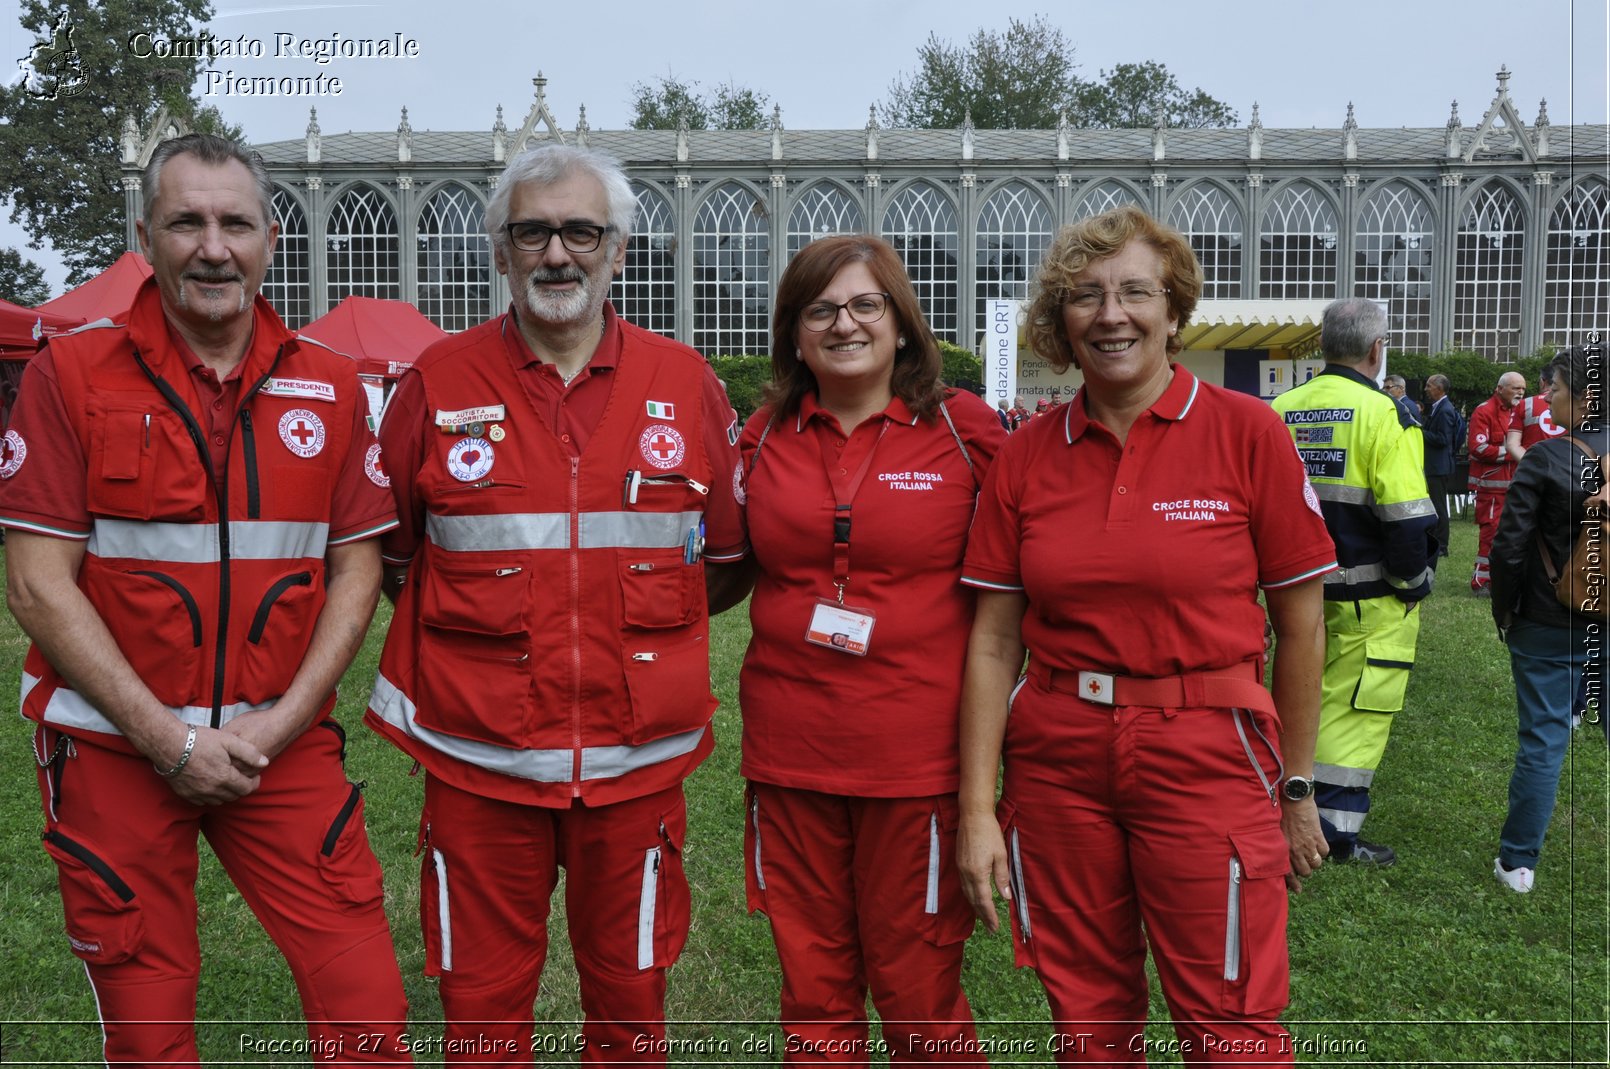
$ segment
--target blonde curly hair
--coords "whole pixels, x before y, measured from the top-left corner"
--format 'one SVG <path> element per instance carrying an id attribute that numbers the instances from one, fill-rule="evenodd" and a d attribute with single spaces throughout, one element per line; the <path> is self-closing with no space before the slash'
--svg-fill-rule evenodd
<path id="1" fill-rule="evenodd" d="M 1170 316 L 1180 330 L 1187 324 L 1201 294 L 1202 270 L 1187 240 L 1181 233 L 1162 224 L 1131 204 L 1062 227 L 1045 253 L 1035 279 L 1028 315 L 1027 335 L 1030 347 L 1058 373 L 1078 364 L 1064 324 L 1063 307 L 1075 277 L 1094 262 L 1116 255 L 1132 240 L 1141 240 L 1161 255 Z M 1168 337 L 1166 351 L 1171 358 L 1184 347 L 1178 331 Z"/>

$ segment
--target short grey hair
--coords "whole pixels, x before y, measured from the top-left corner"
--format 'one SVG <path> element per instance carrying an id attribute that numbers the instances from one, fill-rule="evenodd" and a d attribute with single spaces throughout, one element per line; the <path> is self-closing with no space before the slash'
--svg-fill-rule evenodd
<path id="1" fill-rule="evenodd" d="M 1395 387 L 1407 389 L 1407 381 L 1403 376 L 1395 374 L 1389 374 L 1384 378 L 1383 383 L 1385 387 L 1389 389 Z"/>
<path id="2" fill-rule="evenodd" d="M 499 179 L 486 208 L 485 219 L 488 234 L 495 248 L 507 249 L 508 237 L 505 227 L 509 220 L 510 203 L 514 190 L 522 185 L 548 186 L 577 174 L 593 177 L 602 186 L 608 205 L 608 225 L 614 228 L 614 243 L 624 243 L 630 236 L 635 219 L 637 202 L 620 161 L 604 153 L 568 145 L 548 144 L 529 150 L 511 161 Z"/>
<path id="3" fill-rule="evenodd" d="M 1451 391 L 1451 381 L 1445 374 L 1437 373 L 1428 377 L 1427 382 L 1428 386 L 1434 385 L 1445 395 Z"/>
<path id="4" fill-rule="evenodd" d="M 1384 339 L 1387 331 L 1387 315 L 1375 302 L 1362 298 L 1344 298 L 1332 302 L 1324 311 L 1321 328 L 1321 348 L 1327 362 L 1356 364 L 1367 358 L 1375 341 Z"/>
<path id="5" fill-rule="evenodd" d="M 258 193 L 265 229 L 276 221 L 272 205 L 273 183 L 262 157 L 256 152 L 232 140 L 211 134 L 192 133 L 161 142 L 154 151 L 143 173 L 142 180 L 143 222 L 148 232 L 151 226 L 153 206 L 159 194 L 161 171 L 168 161 L 177 156 L 188 155 L 209 166 L 221 167 L 232 161 L 243 165 L 251 174 Z"/>

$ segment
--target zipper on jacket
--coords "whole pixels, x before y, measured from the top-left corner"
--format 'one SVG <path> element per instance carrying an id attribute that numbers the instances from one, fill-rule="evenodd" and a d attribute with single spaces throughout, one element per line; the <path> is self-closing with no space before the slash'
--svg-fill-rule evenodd
<path id="1" fill-rule="evenodd" d="M 280 578 L 266 593 L 257 609 L 248 633 L 247 639 L 250 644 L 259 644 L 264 633 L 270 612 L 276 601 L 293 586 L 309 586 L 312 582 L 311 572 L 302 572 Z"/>
<path id="2" fill-rule="evenodd" d="M 656 846 L 645 851 L 638 919 L 638 968 L 643 971 L 654 966 L 654 938 L 661 856 L 661 847 Z"/>
<path id="3" fill-rule="evenodd" d="M 250 412 L 243 406 L 240 411 L 240 418 L 242 426 L 243 462 L 246 483 L 247 503 L 247 519 L 259 519 L 261 514 L 259 481 L 257 471 L 257 462 L 254 432 Z"/>
<path id="4" fill-rule="evenodd" d="M 350 785 L 349 795 L 333 821 L 324 838 L 321 848 L 322 856 L 331 857 L 342 833 L 349 822 L 356 808 L 365 784 L 360 782 Z"/>
<path id="5" fill-rule="evenodd" d="M 580 581 L 579 530 L 579 457 L 570 457 L 569 488 L 569 558 L 570 614 L 573 696 L 573 776 L 571 786 L 572 797 L 579 797 L 581 793 L 583 744 L 582 735 L 582 696 L 580 634 L 581 594 Z"/>
<path id="6" fill-rule="evenodd" d="M 125 903 L 133 901 L 136 894 L 116 873 L 105 861 L 86 847 L 55 829 L 50 829 L 44 833 L 43 838 L 79 861 L 91 870 Z"/>
<path id="7" fill-rule="evenodd" d="M 149 577 L 170 588 L 181 600 L 190 616 L 192 627 L 192 647 L 200 647 L 202 643 L 202 624 L 199 606 L 190 592 L 175 578 L 163 573 L 147 570 L 138 570 L 128 574 Z"/>

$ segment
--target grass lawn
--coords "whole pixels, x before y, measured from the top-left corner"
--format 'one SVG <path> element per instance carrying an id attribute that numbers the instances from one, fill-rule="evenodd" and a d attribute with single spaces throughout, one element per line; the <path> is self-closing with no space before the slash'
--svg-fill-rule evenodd
<path id="1" fill-rule="evenodd" d="M 1535 891 L 1524 898 L 1502 890 L 1491 877 L 1514 746 L 1514 707 L 1507 655 L 1495 636 L 1487 605 L 1466 590 L 1475 527 L 1456 521 L 1453 553 L 1425 610 L 1418 662 L 1376 785 L 1367 836 L 1396 847 L 1402 861 L 1388 871 L 1328 866 L 1291 905 L 1292 998 L 1285 1019 L 1298 1041 L 1298 1061 L 1310 1064 L 1605 1065 L 1610 995 L 1607 830 L 1610 808 L 1604 738 L 1586 726 L 1573 740 Z M 694 891 L 693 927 L 686 951 L 669 979 L 674 1063 L 716 1065 L 776 1064 L 781 1043 L 775 1022 L 779 980 L 765 920 L 745 914 L 742 866 L 742 784 L 738 775 L 737 672 L 749 631 L 741 608 L 718 619 L 712 636 L 719 747 L 688 783 L 691 825 L 686 860 Z M 0 1006 L 0 1063 L 96 1063 L 100 1034 L 90 989 L 64 938 L 54 871 L 39 844 L 41 818 L 26 724 L 10 718 L 0 730 Z M 242 1049 L 249 1040 L 303 1036 L 289 972 L 209 853 L 204 850 L 199 890 L 204 964 L 199 997 L 203 1057 L 210 1063 L 284 1064 L 288 1059 Z M 407 760 L 359 725 L 389 612 L 383 608 L 342 690 L 340 717 L 350 730 L 349 775 L 367 782 L 369 834 L 385 868 L 387 898 L 418 1040 L 441 1036 L 435 986 L 423 978 L 414 851 L 421 787 Z M 1045 1003 L 1033 974 L 1012 969 L 1010 938 L 978 933 L 968 946 L 965 984 L 985 1036 L 1002 1043 L 992 1064 L 1049 1065 Z M 558 923 L 537 1009 L 539 1064 L 568 1064 L 564 1037 L 574 1033 L 580 1007 L 562 924 Z M 26 642 L 8 615 L 0 614 L 0 693 L 15 695 Z M 1166 1043 L 1173 1031 L 1154 1023 L 1148 1038 Z M 1152 1017 L 1167 1016 L 1154 989 Z"/>

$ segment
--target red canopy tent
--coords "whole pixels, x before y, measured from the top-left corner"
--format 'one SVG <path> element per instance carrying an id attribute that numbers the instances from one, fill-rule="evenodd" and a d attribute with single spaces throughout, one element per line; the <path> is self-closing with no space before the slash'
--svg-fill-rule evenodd
<path id="1" fill-rule="evenodd" d="M 38 310 L 83 322 L 91 322 L 104 317 L 115 317 L 128 310 L 137 291 L 154 271 L 141 253 L 130 251 L 123 254 L 108 269 L 82 285 L 38 306 Z"/>
<path id="2" fill-rule="evenodd" d="M 0 299 L 0 360 L 26 361 L 32 357 L 42 339 L 52 334 L 82 325 L 83 320 L 56 315 L 47 311 L 30 309 Z"/>
<path id="3" fill-rule="evenodd" d="M 371 411 L 377 419 L 385 398 L 398 378 L 428 346 L 448 335 L 409 303 L 351 295 L 325 315 L 301 328 L 299 333 L 352 357 L 358 362 L 360 375 L 371 389 Z"/>

